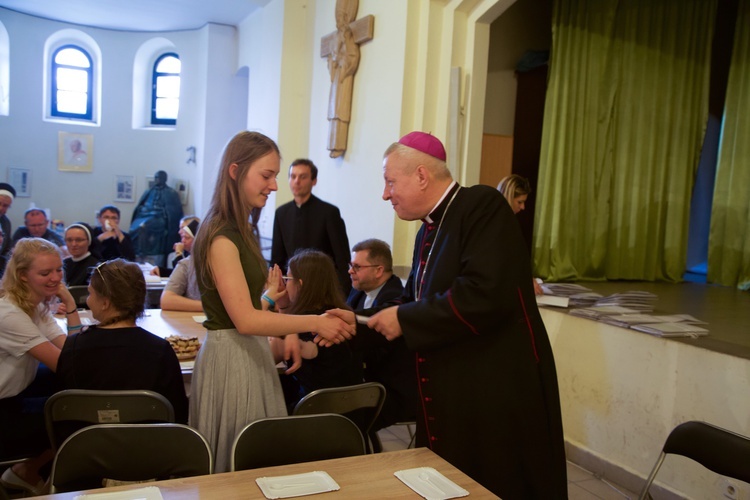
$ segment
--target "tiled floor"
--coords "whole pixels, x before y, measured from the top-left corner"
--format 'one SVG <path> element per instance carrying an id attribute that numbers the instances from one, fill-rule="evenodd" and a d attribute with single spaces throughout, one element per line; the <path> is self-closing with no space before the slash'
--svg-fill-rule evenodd
<path id="1" fill-rule="evenodd" d="M 621 500 L 637 498 L 637 494 L 598 478 L 584 469 L 568 461 L 567 471 L 569 500 Z M 384 451 L 393 451 L 407 448 L 410 438 L 409 431 L 405 425 L 389 427 L 378 432 Z"/>

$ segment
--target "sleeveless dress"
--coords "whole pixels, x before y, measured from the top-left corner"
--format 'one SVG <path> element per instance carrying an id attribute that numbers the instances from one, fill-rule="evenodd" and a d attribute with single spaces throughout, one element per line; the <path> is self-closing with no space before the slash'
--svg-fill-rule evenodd
<path id="1" fill-rule="evenodd" d="M 287 415 L 279 379 L 267 337 L 238 334 L 224 307 L 216 289 L 206 289 L 200 284 L 202 304 L 207 318 L 204 324 L 208 331 L 205 341 L 196 359 L 191 385 L 190 404 L 190 425 L 203 434 L 211 446 L 214 457 L 216 473 L 229 471 L 231 450 L 235 437 L 244 426 L 257 419 Z M 225 236 L 238 248 L 243 272 L 249 287 L 253 306 L 261 310 L 260 298 L 264 284 L 263 271 L 249 249 L 243 243 L 237 228 L 229 227 L 219 231 L 217 235 Z"/>

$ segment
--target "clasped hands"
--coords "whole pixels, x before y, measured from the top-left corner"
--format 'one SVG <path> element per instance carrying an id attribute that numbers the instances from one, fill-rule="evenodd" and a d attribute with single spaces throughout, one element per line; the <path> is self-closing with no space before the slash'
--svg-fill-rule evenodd
<path id="1" fill-rule="evenodd" d="M 367 326 L 385 336 L 387 340 L 391 341 L 401 336 L 403 334 L 397 315 L 398 306 L 392 306 L 382 310 L 370 317 L 367 322 Z M 356 332 L 356 317 L 353 311 L 341 309 L 326 310 L 326 314 L 336 317 L 350 325 L 354 325 Z M 332 342 L 318 335 L 315 339 L 315 342 L 322 346 L 326 347 L 340 342 Z"/>

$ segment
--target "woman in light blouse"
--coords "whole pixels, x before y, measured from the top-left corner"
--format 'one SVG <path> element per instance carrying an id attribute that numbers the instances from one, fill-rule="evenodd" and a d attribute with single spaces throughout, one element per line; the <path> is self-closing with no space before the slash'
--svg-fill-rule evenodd
<path id="1" fill-rule="evenodd" d="M 6 470 L 0 481 L 6 487 L 23 489 L 33 494 L 41 494 L 44 483 L 38 469 L 52 458 L 44 426 L 43 407 L 45 399 L 56 389 L 51 372 L 56 372 L 58 360 L 66 335 L 52 316 L 61 301 L 68 320 L 68 331 L 80 330 L 80 323 L 74 299 L 64 284 L 61 251 L 56 245 L 41 238 L 25 238 L 18 241 L 9 260 L 0 288 L 0 427 L 14 431 L 0 433 L 0 454 L 5 458 L 35 456 Z"/>

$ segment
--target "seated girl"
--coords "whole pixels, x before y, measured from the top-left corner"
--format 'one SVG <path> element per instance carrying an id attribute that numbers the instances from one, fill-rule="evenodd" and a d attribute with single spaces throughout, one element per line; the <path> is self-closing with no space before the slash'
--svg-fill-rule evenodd
<path id="1" fill-rule="evenodd" d="M 281 376 L 287 406 L 290 413 L 298 401 L 308 393 L 321 388 L 353 385 L 363 382 L 363 370 L 361 357 L 353 353 L 348 342 L 320 348 L 313 341 L 315 334 L 308 332 L 299 334 L 302 358 L 302 365 L 294 374 Z M 329 256 L 317 250 L 300 250 L 288 261 L 288 274 L 285 278 L 289 305 L 280 311 L 284 314 L 321 314 L 330 309 L 338 308 L 349 309 L 343 297 L 333 262 Z M 270 339 L 274 359 L 278 363 L 284 359 L 284 339 L 274 337 Z M 272 283 L 265 295 L 283 296 L 283 291 L 276 292 Z M 277 267 L 269 275 L 269 284 L 273 281 Z"/>
<path id="2" fill-rule="evenodd" d="M 177 422 L 187 424 L 188 404 L 179 362 L 170 344 L 164 339 L 136 326 L 136 320 L 143 315 L 146 296 L 146 286 L 143 274 L 138 265 L 121 259 L 116 259 L 100 264 L 92 273 L 88 289 L 87 305 L 98 323 L 68 337 L 60 355 L 57 374 L 65 389 L 114 390 L 149 390 L 157 392 L 166 397 L 173 405 Z"/>
<path id="3" fill-rule="evenodd" d="M 77 222 L 67 227 L 65 233 L 65 243 L 70 255 L 64 259 L 63 264 L 65 276 L 65 280 L 68 286 L 87 286 L 92 269 L 100 262 L 99 258 L 91 253 L 92 237 L 92 229 L 86 224 L 81 222 Z"/>
<path id="4" fill-rule="evenodd" d="M 24 490 L 35 495 L 43 494 L 44 481 L 39 474 L 40 467 L 50 461 L 52 456 L 45 429 L 43 410 L 45 400 L 57 390 L 52 372 L 57 370 L 60 351 L 66 338 L 65 334 L 52 316 L 52 311 L 57 310 L 58 300 L 62 301 L 63 311 L 67 311 L 68 330 L 80 329 L 80 321 L 73 298 L 63 282 L 63 267 L 60 249 L 56 245 L 41 238 L 25 238 L 18 241 L 9 260 L 0 288 L 0 429 L 0 459 L 35 457 L 15 465 L 4 472 L 0 481 L 5 487 Z"/>

